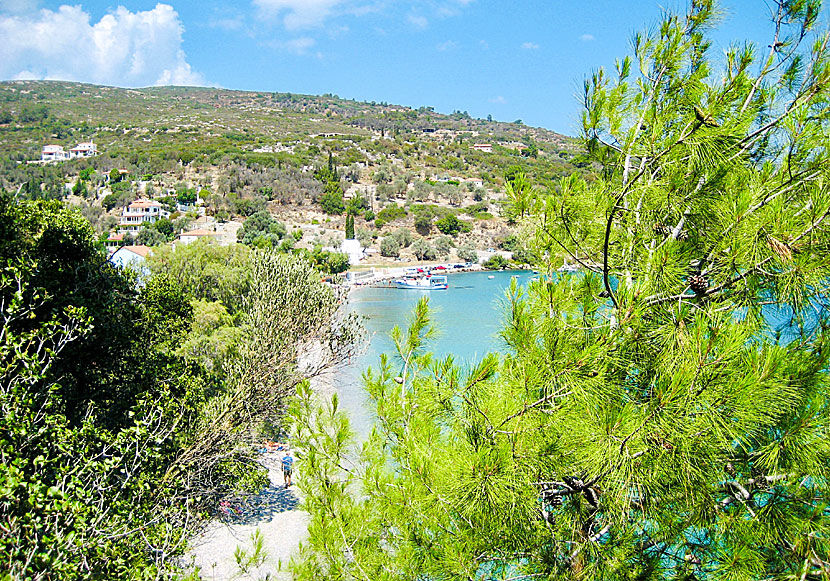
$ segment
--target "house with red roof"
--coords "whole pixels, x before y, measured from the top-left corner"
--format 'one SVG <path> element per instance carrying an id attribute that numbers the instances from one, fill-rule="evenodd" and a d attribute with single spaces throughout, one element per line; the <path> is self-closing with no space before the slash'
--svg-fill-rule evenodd
<path id="1" fill-rule="evenodd" d="M 178 242 L 182 244 L 188 244 L 200 239 L 212 239 L 217 236 L 219 236 L 219 233 L 204 229 L 197 229 L 181 233 L 178 238 Z"/>

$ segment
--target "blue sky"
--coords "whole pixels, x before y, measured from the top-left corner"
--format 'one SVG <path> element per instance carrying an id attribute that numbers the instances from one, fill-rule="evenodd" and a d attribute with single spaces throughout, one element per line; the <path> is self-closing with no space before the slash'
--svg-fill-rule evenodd
<path id="1" fill-rule="evenodd" d="M 118 3 L 96 0 L 72 4 L 43 0 L 0 0 L 0 79 L 53 78 L 122 86 L 165 84 L 198 84 L 237 89 L 317 94 L 333 93 L 343 97 L 413 106 L 431 106 L 443 113 L 466 109 L 472 116 L 508 121 L 517 120 L 572 135 L 578 134 L 579 94 L 583 77 L 599 66 L 611 66 L 616 58 L 629 53 L 632 33 L 656 22 L 664 8 L 684 8 L 685 2 L 604 0 L 503 2 L 491 0 L 246 0 L 231 3 L 214 0 L 125 1 Z M 758 0 L 725 0 L 723 24 L 715 37 L 719 53 L 731 42 L 750 38 L 765 44 L 771 27 L 769 3 Z"/>

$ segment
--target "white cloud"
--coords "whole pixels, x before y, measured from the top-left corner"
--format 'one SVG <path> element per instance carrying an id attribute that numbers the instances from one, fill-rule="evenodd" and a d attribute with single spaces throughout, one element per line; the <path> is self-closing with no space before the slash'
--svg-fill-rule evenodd
<path id="1" fill-rule="evenodd" d="M 499 95 L 499 96 L 492 98 L 488 99 L 490 103 L 499 104 L 505 104 L 508 102 L 507 101 L 504 97 Z"/>
<path id="2" fill-rule="evenodd" d="M 219 18 L 211 19 L 208 23 L 208 27 L 218 29 L 229 31 L 237 31 L 242 29 L 244 25 L 244 20 L 240 17 L 235 17 L 231 18 Z"/>
<path id="3" fill-rule="evenodd" d="M 277 18 L 282 17 L 285 28 L 293 30 L 320 26 L 331 14 L 334 8 L 345 0 L 253 0 L 254 5 L 258 7 L 266 17 Z"/>
<path id="4" fill-rule="evenodd" d="M 526 42 L 522 43 L 521 48 L 525 50 L 536 50 L 540 48 L 541 47 L 537 44 L 532 42 Z"/>
<path id="5" fill-rule="evenodd" d="M 314 46 L 316 42 L 313 38 L 307 37 L 302 37 L 290 40 L 281 43 L 282 47 L 297 54 L 306 54 L 308 50 Z"/>
<path id="6" fill-rule="evenodd" d="M 436 46 L 437 50 L 441 51 L 445 51 L 453 49 L 459 45 L 455 41 L 447 40 L 447 41 L 440 43 Z"/>
<path id="7" fill-rule="evenodd" d="M 5 39 L 0 45 L 0 78 L 13 78 L 24 76 L 42 79 L 70 80 L 121 86 L 142 86 L 166 84 L 189 85 L 205 84 L 203 77 L 192 69 L 182 48 L 183 27 L 175 10 L 170 5 L 158 4 L 152 10 L 136 12 L 120 7 L 93 24 L 88 13 L 84 12 L 81 6 L 63 5 L 55 11 L 44 10 L 25 16 L 0 15 L 0 38 Z"/>
<path id="8" fill-rule="evenodd" d="M 483 50 L 489 50 L 489 43 L 485 40 L 480 40 L 479 43 L 480 48 Z"/>
<path id="9" fill-rule="evenodd" d="M 428 21 L 426 17 L 419 15 L 411 14 L 407 16 L 408 22 L 417 28 L 422 29 L 428 27 Z"/>
<path id="10" fill-rule="evenodd" d="M 580 40 L 584 42 L 589 42 L 595 40 L 595 37 L 591 34 L 584 34 L 580 36 Z"/>
<path id="11" fill-rule="evenodd" d="M 34 11 L 37 8 L 38 0 L 3 0 L 2 7 L 0 12 L 15 14 L 20 14 Z"/>

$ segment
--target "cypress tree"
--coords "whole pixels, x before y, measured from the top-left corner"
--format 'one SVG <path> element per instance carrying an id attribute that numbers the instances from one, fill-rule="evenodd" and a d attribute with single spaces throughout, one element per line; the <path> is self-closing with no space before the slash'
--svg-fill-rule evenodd
<path id="1" fill-rule="evenodd" d="M 354 216 L 350 213 L 348 213 L 346 218 L 345 231 L 345 239 L 354 239 L 355 235 L 354 222 Z"/>

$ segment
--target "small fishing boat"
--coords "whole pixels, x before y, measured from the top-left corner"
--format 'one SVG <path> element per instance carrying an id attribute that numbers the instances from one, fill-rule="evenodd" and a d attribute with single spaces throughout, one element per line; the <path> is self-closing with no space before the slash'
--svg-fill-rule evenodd
<path id="1" fill-rule="evenodd" d="M 445 290 L 448 288 L 447 275 L 432 275 L 430 276 L 424 276 L 420 277 L 406 276 L 400 279 L 396 279 L 392 281 L 393 288 L 423 290 Z"/>
<path id="2" fill-rule="evenodd" d="M 487 278 L 492 280 L 493 279 L 496 277 L 493 275 L 488 275 L 488 277 Z"/>

